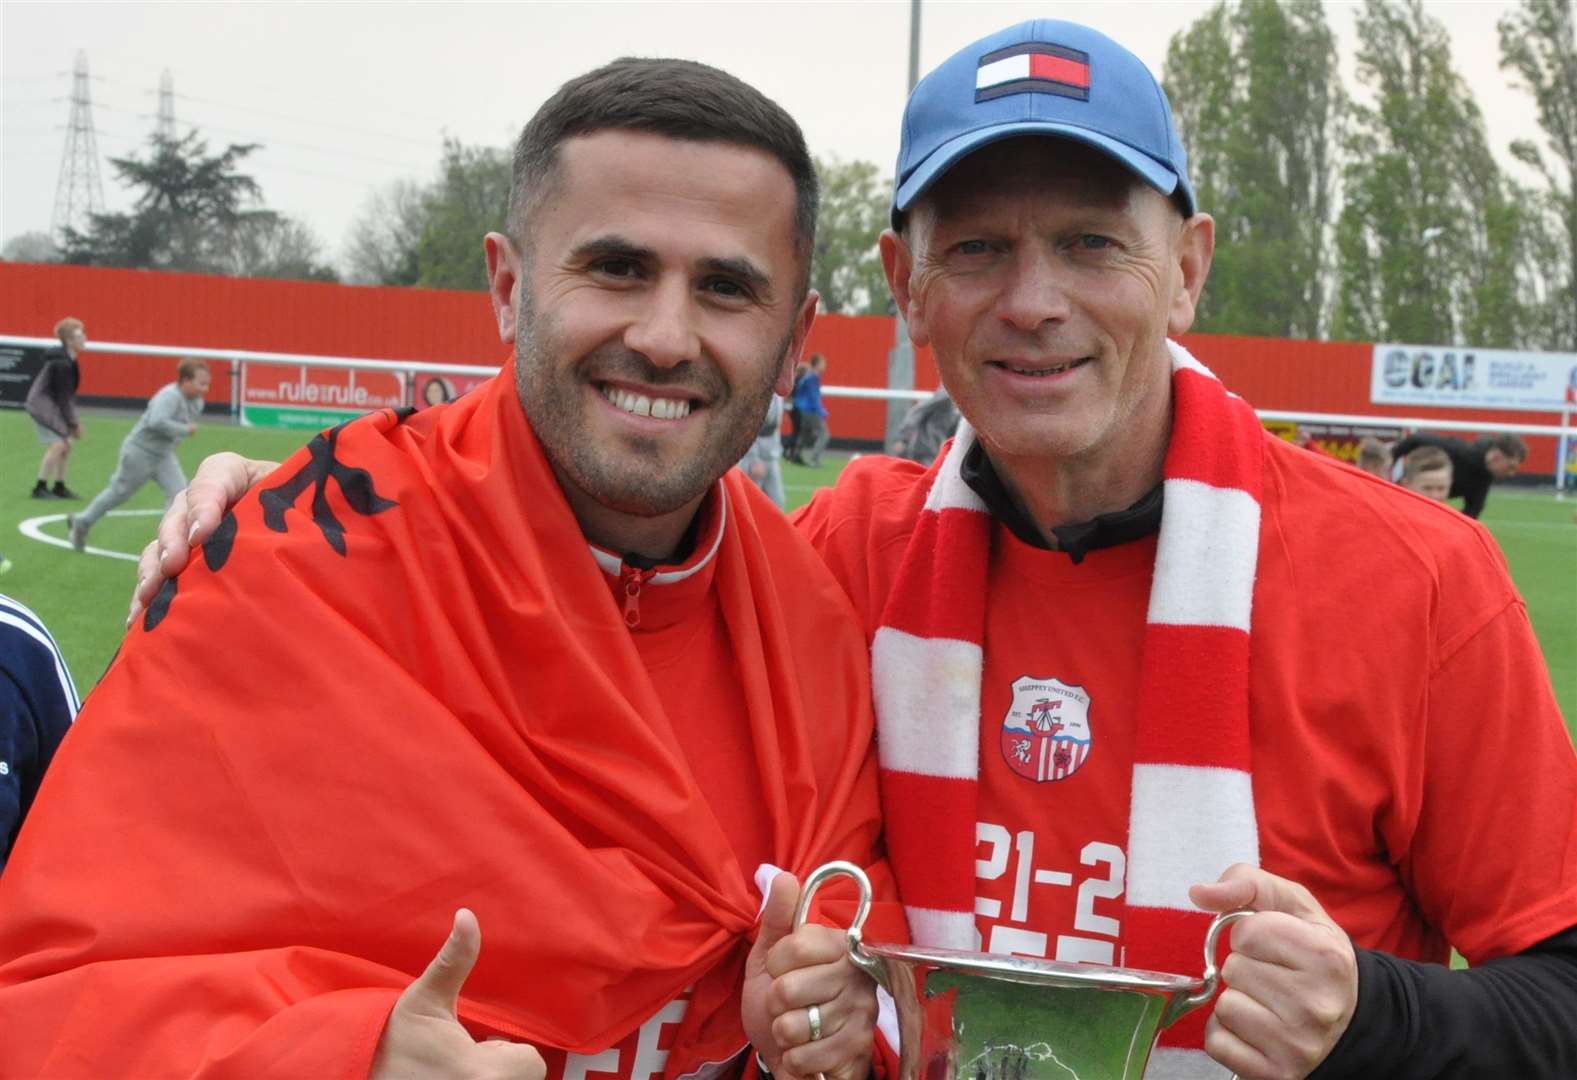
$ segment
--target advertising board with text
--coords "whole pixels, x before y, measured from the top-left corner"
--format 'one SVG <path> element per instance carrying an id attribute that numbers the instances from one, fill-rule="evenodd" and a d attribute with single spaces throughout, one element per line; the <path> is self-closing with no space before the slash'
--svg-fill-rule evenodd
<path id="1" fill-rule="evenodd" d="M 0 407 L 23 408 L 31 385 L 44 365 L 45 348 L 20 346 L 0 346 Z"/>
<path id="2" fill-rule="evenodd" d="M 1555 412 L 1577 408 L 1577 353 L 1548 353 L 1376 343 L 1372 353 L 1371 401 L 1377 404 Z"/>
<path id="3" fill-rule="evenodd" d="M 240 397 L 241 424 L 249 426 L 318 431 L 381 408 L 402 408 L 406 403 L 406 376 L 401 372 L 322 368 L 308 366 L 247 363 L 243 369 Z"/>
<path id="4" fill-rule="evenodd" d="M 1356 464 L 1362 440 L 1369 436 L 1389 445 L 1404 435 L 1403 428 L 1384 424 L 1364 425 L 1264 420 L 1261 425 L 1268 431 L 1286 441 L 1313 448 L 1349 464 Z"/>

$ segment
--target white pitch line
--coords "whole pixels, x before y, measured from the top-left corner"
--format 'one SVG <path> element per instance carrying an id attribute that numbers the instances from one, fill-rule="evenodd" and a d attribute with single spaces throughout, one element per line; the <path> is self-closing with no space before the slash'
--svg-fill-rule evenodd
<path id="1" fill-rule="evenodd" d="M 50 514 L 26 519 L 19 523 L 18 530 L 26 537 L 46 544 L 72 550 L 69 539 L 49 535 L 42 530 L 43 525 L 64 521 L 69 514 Z M 141 554 L 131 554 L 87 545 L 83 553 L 135 562 L 139 560 Z M 163 515 L 163 509 L 138 509 L 134 510 L 112 510 L 105 516 L 142 516 Z"/>

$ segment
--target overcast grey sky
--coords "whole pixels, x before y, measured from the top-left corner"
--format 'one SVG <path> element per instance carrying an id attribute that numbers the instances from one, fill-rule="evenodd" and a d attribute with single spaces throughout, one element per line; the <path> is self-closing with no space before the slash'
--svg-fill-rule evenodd
<path id="1" fill-rule="evenodd" d="M 851 2 L 573 3 L 40 3 L 0 0 L 0 238 L 49 227 L 65 138 L 73 60 L 79 48 L 87 53 L 107 207 L 122 210 L 128 201 L 104 159 L 137 151 L 154 124 L 161 71 L 172 71 L 178 129 L 196 126 L 216 149 L 229 141 L 263 143 L 244 168 L 261 182 L 267 205 L 306 221 L 336 258 L 359 210 L 374 191 L 396 179 L 432 177 L 444 133 L 467 142 L 506 146 L 540 102 L 567 78 L 619 55 L 672 55 L 709 62 L 739 75 L 781 103 L 801 122 L 814 153 L 877 161 L 890 176 L 906 87 L 908 0 Z M 1202 2 L 926 2 L 922 27 L 921 72 L 974 39 L 1022 19 L 1050 16 L 1084 22 L 1117 37 L 1159 73 L 1169 39 L 1210 7 Z M 1510 88 L 1498 67 L 1497 19 L 1514 5 L 1490 0 L 1438 0 L 1425 6 L 1451 30 L 1455 58 L 1483 108 L 1498 157 L 1513 138 L 1539 138 L 1531 97 Z M 1355 2 L 1330 3 L 1332 25 L 1340 36 L 1350 89 Z"/>

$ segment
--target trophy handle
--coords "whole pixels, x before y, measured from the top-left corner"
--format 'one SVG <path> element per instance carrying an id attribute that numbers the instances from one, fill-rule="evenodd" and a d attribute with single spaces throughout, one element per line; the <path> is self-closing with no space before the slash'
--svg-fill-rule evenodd
<path id="1" fill-rule="evenodd" d="M 1168 1027 L 1178 1019 L 1213 999 L 1219 989 L 1220 973 L 1216 958 L 1220 935 L 1230 925 L 1255 913 L 1250 910 L 1243 909 L 1219 914 L 1211 922 L 1204 940 L 1204 951 L 1205 965 L 1203 975 L 1203 985 L 1200 991 L 1177 1000 L 1174 1008 L 1161 1024 L 1163 1028 Z"/>
<path id="2" fill-rule="evenodd" d="M 847 932 L 848 947 L 851 961 L 867 975 L 885 988 L 882 965 L 864 949 L 862 943 L 862 930 L 872 905 L 872 886 L 862 868 L 851 862 L 839 860 L 829 862 L 816 869 L 806 878 L 794 914 L 792 928 L 797 929 L 805 923 L 813 894 L 825 882 L 835 877 L 846 876 L 854 879 L 859 891 L 859 900 L 854 920 Z"/>

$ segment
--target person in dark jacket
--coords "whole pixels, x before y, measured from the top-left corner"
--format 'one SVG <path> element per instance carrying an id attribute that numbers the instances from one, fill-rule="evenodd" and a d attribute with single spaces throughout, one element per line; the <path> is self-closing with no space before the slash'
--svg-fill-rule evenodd
<path id="1" fill-rule="evenodd" d="M 782 436 L 782 454 L 790 461 L 799 462 L 799 437 L 804 425 L 804 419 L 795 399 L 801 383 L 810 370 L 809 364 L 803 361 L 797 364 L 790 393 L 786 401 L 789 423 Z"/>
<path id="2" fill-rule="evenodd" d="M 20 603 L 0 593 L 0 870 L 4 870 L 5 862 L 55 752 L 78 711 L 80 701 L 72 679 L 56 643 L 37 615 Z"/>
<path id="3" fill-rule="evenodd" d="M 40 441 L 45 447 L 32 497 L 41 498 L 55 497 L 73 499 L 81 498 L 65 484 L 65 475 L 73 440 L 80 439 L 82 434 L 77 414 L 76 397 L 80 379 L 78 357 L 86 344 L 85 328 L 81 320 L 69 316 L 56 323 L 55 334 L 62 346 L 45 354 L 45 363 L 29 390 L 25 405 Z"/>
<path id="4" fill-rule="evenodd" d="M 953 435 L 958 425 L 959 414 L 945 387 L 938 387 L 931 397 L 915 405 L 901 422 L 891 450 L 892 454 L 929 467 L 933 463 L 946 440 Z"/>
<path id="5" fill-rule="evenodd" d="M 1393 458 L 1398 461 L 1418 447 L 1435 446 L 1445 451 L 1452 463 L 1452 482 L 1448 497 L 1463 499 L 1462 512 L 1475 519 L 1482 514 L 1491 482 L 1507 479 L 1518 471 L 1527 454 L 1526 444 L 1516 434 L 1504 433 L 1484 436 L 1471 444 L 1460 438 L 1420 432 L 1397 441 L 1392 448 Z"/>

